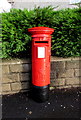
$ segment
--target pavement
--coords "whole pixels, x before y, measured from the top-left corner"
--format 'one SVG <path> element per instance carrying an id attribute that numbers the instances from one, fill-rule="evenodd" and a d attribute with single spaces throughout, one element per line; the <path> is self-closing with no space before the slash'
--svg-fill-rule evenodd
<path id="1" fill-rule="evenodd" d="M 45 119 L 47 120 L 52 119 L 54 120 L 58 118 L 58 119 L 60 118 L 77 119 L 81 119 L 81 90 L 79 89 L 74 89 L 72 90 L 51 90 L 49 94 L 49 100 L 43 103 L 39 103 L 35 101 L 30 97 L 29 97 L 27 93 L 19 93 L 11 95 L 7 95 L 2 97 L 2 116 L 3 116 L 2 120 L 17 120 L 15 119 L 24 120 L 31 120 L 35 119 L 39 120 L 41 119 Z"/>

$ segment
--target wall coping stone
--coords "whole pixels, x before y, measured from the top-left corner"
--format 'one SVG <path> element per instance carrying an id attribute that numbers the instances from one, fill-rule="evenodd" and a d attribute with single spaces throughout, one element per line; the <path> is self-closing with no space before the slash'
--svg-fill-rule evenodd
<path id="1" fill-rule="evenodd" d="M 2 62 L 0 62 L 0 65 L 4 65 L 17 64 L 21 64 L 24 63 L 22 64 L 29 63 L 30 64 L 31 63 L 31 59 L 29 58 L 25 59 L 27 58 L 23 59 L 20 59 L 16 58 L 14 59 L 2 59 Z M 55 61 L 70 61 L 81 60 L 81 57 L 70 57 L 68 58 L 56 57 L 51 56 L 51 63 L 53 61 L 57 62 Z"/>
<path id="2" fill-rule="evenodd" d="M 81 60 L 81 57 L 70 57 L 66 58 L 60 57 L 52 57 L 51 55 L 51 61 L 70 61 Z"/>
<path id="3" fill-rule="evenodd" d="M 2 63 L 0 63 L 0 65 L 9 65 L 14 64 L 12 65 L 16 64 L 20 64 L 25 63 L 23 64 L 27 63 L 31 63 L 31 59 L 29 58 L 25 59 L 27 58 L 23 59 L 20 59 L 17 58 L 13 59 L 2 59 Z"/>

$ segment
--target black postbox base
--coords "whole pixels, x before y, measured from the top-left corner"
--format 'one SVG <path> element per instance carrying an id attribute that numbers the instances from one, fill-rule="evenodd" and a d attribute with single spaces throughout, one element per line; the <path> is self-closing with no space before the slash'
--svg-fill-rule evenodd
<path id="1" fill-rule="evenodd" d="M 33 100 L 34 100 L 41 103 L 42 102 L 44 102 L 48 100 L 49 98 L 49 85 L 41 87 L 37 86 L 34 86 L 33 84 L 32 89 L 32 96 Z"/>

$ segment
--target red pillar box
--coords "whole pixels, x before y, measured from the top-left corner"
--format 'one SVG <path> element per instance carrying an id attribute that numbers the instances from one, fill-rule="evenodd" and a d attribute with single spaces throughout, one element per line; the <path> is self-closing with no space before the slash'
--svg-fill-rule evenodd
<path id="1" fill-rule="evenodd" d="M 32 35 L 32 76 L 33 92 L 34 98 L 35 98 L 40 101 L 46 101 L 48 98 L 49 87 L 50 81 L 50 63 L 51 47 L 51 35 L 54 31 L 54 29 L 46 27 L 32 27 L 34 28 L 29 28 L 28 30 Z"/>

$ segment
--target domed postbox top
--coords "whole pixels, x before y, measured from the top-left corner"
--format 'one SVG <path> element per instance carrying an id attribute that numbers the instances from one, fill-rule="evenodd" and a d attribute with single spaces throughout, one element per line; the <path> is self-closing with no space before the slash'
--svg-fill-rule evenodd
<path id="1" fill-rule="evenodd" d="M 46 34 L 51 35 L 54 31 L 54 29 L 53 28 L 45 27 L 32 27 L 34 28 L 29 28 L 28 31 L 29 32 L 33 35 L 38 34 Z"/>

